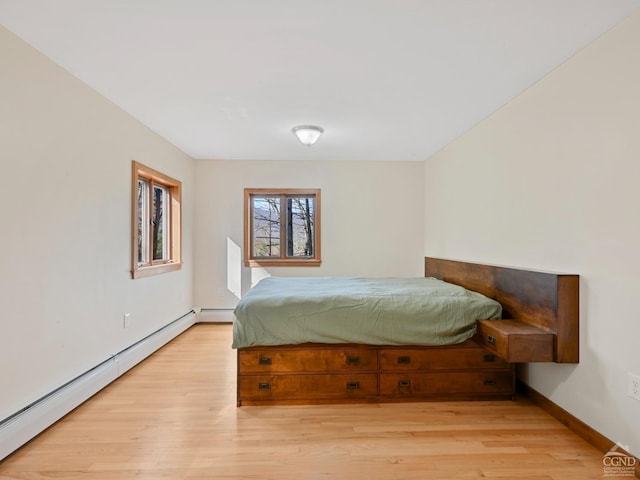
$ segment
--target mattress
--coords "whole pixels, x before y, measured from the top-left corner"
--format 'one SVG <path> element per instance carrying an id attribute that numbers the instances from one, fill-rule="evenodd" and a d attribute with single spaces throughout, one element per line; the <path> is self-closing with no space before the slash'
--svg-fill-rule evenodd
<path id="1" fill-rule="evenodd" d="M 480 294 L 434 278 L 288 277 L 270 277 L 262 280 L 241 299 L 234 311 L 233 348 L 297 344 L 310 342 L 335 344 L 350 343 L 377 345 L 449 345 L 463 342 L 473 336 L 476 330 L 476 321 L 480 319 L 499 319 L 503 310 L 499 303 Z"/>

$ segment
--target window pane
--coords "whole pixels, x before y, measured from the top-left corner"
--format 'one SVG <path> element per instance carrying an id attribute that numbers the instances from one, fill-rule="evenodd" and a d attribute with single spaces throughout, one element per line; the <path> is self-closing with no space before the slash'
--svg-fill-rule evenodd
<path id="1" fill-rule="evenodd" d="M 137 200 L 137 218 L 136 222 L 137 228 L 137 261 L 138 265 L 149 263 L 149 256 L 148 252 L 149 236 L 148 228 L 149 224 L 148 217 L 149 213 L 148 204 L 148 181 L 142 179 L 138 179 Z"/>
<path id="2" fill-rule="evenodd" d="M 153 192 L 152 227 L 152 260 L 168 260 L 168 204 L 168 189 L 160 185 L 153 185 Z"/>
<path id="3" fill-rule="evenodd" d="M 261 196 L 263 197 L 252 196 L 252 221 L 253 257 L 280 257 L 280 197 Z"/>
<path id="4" fill-rule="evenodd" d="M 313 243 L 315 226 L 314 217 L 314 197 L 308 197 L 298 196 L 296 197 L 287 197 L 287 257 L 312 257 L 314 254 L 314 247 Z"/>

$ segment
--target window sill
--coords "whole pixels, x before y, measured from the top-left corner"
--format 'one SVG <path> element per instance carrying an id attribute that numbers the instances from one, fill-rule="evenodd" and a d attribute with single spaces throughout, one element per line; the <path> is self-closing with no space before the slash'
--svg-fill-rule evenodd
<path id="1" fill-rule="evenodd" d="M 131 274 L 132 279 L 141 278 L 156 275 L 179 270 L 181 269 L 182 263 L 180 262 L 176 262 L 174 263 L 170 263 L 152 266 L 141 267 L 132 271 Z"/>
<path id="2" fill-rule="evenodd" d="M 315 267 L 321 265 L 321 260 L 317 259 L 304 260 L 296 259 L 263 259 L 259 260 L 255 259 L 245 260 L 244 265 L 247 267 Z"/>

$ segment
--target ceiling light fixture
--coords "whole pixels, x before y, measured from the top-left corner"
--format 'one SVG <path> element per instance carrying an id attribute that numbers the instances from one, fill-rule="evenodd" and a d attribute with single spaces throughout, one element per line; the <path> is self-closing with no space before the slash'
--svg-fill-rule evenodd
<path id="1" fill-rule="evenodd" d="M 324 131 L 322 127 L 310 125 L 300 125 L 292 128 L 292 131 L 300 141 L 303 144 L 309 147 L 317 141 Z"/>

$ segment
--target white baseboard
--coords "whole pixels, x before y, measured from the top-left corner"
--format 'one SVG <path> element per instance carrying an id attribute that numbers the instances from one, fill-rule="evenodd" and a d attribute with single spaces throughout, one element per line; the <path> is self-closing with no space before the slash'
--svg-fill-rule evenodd
<path id="1" fill-rule="evenodd" d="M 197 323 L 233 323 L 233 309 L 219 308 L 201 308 L 198 314 Z"/>
<path id="2" fill-rule="evenodd" d="M 30 440 L 134 366 L 194 324 L 196 320 L 195 312 L 191 311 L 173 322 L 106 360 L 99 365 L 76 378 L 15 414 L 0 423 L 0 461 Z"/>

